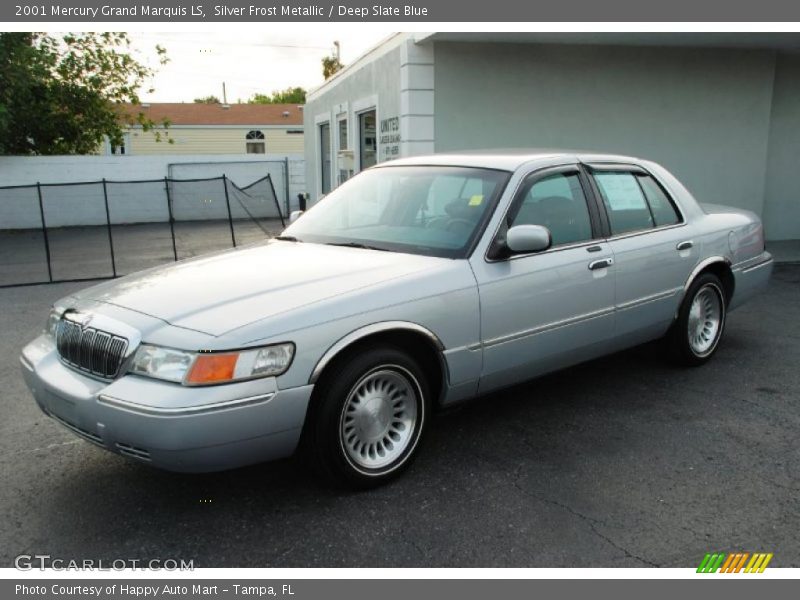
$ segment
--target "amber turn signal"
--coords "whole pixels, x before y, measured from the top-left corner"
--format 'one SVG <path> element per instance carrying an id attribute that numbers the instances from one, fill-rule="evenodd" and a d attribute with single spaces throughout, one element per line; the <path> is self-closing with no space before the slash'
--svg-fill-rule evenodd
<path id="1" fill-rule="evenodd" d="M 232 354 L 199 354 L 196 358 L 186 380 L 190 384 L 207 384 L 211 383 L 229 381 L 234 378 L 234 374 L 237 361 L 239 357 L 238 353 Z"/>

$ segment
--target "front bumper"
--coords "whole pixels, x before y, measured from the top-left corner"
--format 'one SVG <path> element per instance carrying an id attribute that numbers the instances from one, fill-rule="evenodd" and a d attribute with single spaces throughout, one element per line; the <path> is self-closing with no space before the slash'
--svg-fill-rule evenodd
<path id="1" fill-rule="evenodd" d="M 769 252 L 764 251 L 761 255 L 737 264 L 731 268 L 735 279 L 733 295 L 729 309 L 733 309 L 744 303 L 767 287 L 774 265 L 773 258 Z"/>
<path id="2" fill-rule="evenodd" d="M 185 472 L 206 472 L 223 470 L 288 456 L 296 449 L 313 385 L 279 390 L 274 377 L 208 387 L 187 387 L 128 374 L 112 382 L 99 381 L 74 371 L 60 361 L 51 338 L 43 335 L 24 347 L 20 360 L 25 380 L 40 408 L 48 415 L 81 437 L 105 449 L 163 469 Z"/>

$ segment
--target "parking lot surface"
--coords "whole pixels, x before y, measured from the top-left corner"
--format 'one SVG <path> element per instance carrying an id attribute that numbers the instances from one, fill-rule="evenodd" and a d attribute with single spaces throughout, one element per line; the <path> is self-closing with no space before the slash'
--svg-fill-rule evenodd
<path id="1" fill-rule="evenodd" d="M 777 267 L 769 291 L 730 315 L 718 355 L 704 368 L 682 369 L 667 365 L 655 343 L 582 365 L 485 398 L 435 420 L 416 463 L 399 481 L 374 491 L 354 493 L 322 488 L 292 460 L 210 475 L 183 475 L 161 472 L 102 451 L 72 435 L 40 413 L 22 382 L 17 359 L 21 347 L 42 329 L 50 302 L 86 284 L 64 284 L 0 290 L 0 409 L 0 506 L 0 566 L 10 567 L 18 554 L 45 554 L 64 559 L 185 559 L 200 567 L 695 567 L 706 552 L 773 552 L 772 567 L 800 567 L 800 368 L 800 265 Z"/>
<path id="2" fill-rule="evenodd" d="M 233 237 L 229 221 L 176 221 L 171 229 L 170 223 L 149 223 L 129 225 L 112 225 L 110 242 L 108 228 L 103 226 L 69 227 L 47 229 L 51 270 L 54 281 L 110 277 L 115 266 L 118 276 L 174 261 L 176 257 L 183 259 L 215 251 L 230 249 L 235 238 L 237 247 L 263 240 L 280 232 L 284 228 L 279 219 L 237 219 L 232 222 Z M 49 275 L 44 233 L 40 230 L 0 230 L 0 287 L 48 281 Z M 115 263 L 112 265 L 112 243 Z M 173 249 L 173 231 L 175 236 L 175 245 Z"/>

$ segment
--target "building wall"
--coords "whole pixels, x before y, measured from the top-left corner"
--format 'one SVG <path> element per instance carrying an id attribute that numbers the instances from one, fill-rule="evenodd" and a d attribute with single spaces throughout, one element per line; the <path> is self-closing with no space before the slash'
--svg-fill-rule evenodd
<path id="1" fill-rule="evenodd" d="M 798 185 L 798 173 L 800 169 L 800 55 L 779 55 L 777 60 L 771 122 L 769 134 L 769 147 L 765 191 L 766 199 L 763 216 L 765 230 L 770 240 L 800 239 L 800 185 Z"/>
<path id="2" fill-rule="evenodd" d="M 554 147 L 617 152 L 650 158 L 666 166 L 690 188 L 701 201 L 729 204 L 762 213 L 776 57 L 775 52 L 750 50 L 508 44 L 477 44 L 437 43 L 436 48 L 435 138 L 437 151 L 507 147 Z M 797 78 L 791 79 L 795 63 L 785 65 L 786 74 L 776 106 L 797 127 Z M 770 150 L 774 163 L 789 160 L 791 143 L 799 136 L 783 131 L 774 135 Z M 775 187 L 788 190 L 782 179 L 776 178 Z"/>
<path id="3" fill-rule="evenodd" d="M 157 141 L 153 132 L 145 132 L 133 129 L 130 133 L 130 154 L 135 155 L 170 154 L 246 154 L 246 136 L 249 131 L 255 129 L 262 131 L 265 136 L 267 154 L 287 154 L 302 153 L 304 149 L 304 134 L 288 134 L 289 130 L 303 130 L 303 125 L 285 128 L 270 126 L 234 127 L 214 126 L 202 127 L 172 126 L 167 129 L 168 136 L 175 142 Z"/>
<path id="4" fill-rule="evenodd" d="M 400 117 L 400 77 L 402 36 L 397 36 L 375 51 L 369 61 L 362 65 L 356 65 L 329 82 L 318 91 L 308 95 L 304 111 L 304 121 L 306 137 L 306 182 L 312 203 L 321 193 L 320 178 L 321 173 L 319 127 L 323 121 L 331 122 L 331 151 L 333 180 L 338 171 L 336 123 L 341 115 L 347 115 L 349 146 L 355 153 L 355 171 L 358 171 L 358 113 L 373 106 L 376 108 L 379 140 L 381 136 L 380 125 L 382 121 Z M 378 142 L 378 162 L 395 157 L 387 155 L 394 144 L 382 144 Z"/>

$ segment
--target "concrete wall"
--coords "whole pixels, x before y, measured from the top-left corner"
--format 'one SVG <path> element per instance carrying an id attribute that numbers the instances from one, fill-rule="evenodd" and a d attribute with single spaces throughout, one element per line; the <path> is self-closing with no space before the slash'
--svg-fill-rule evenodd
<path id="1" fill-rule="evenodd" d="M 436 109 L 435 134 L 437 152 L 459 149 L 499 147 L 553 147 L 619 152 L 653 159 L 671 170 L 703 201 L 727 204 L 761 212 L 764 187 L 775 58 L 772 51 L 512 44 L 475 44 L 436 43 Z"/>
<path id="2" fill-rule="evenodd" d="M 320 196 L 320 178 L 319 125 L 324 121 L 331 122 L 331 152 L 333 160 L 332 170 L 335 187 L 335 175 L 338 171 L 336 123 L 340 115 L 347 115 L 350 147 L 355 153 L 355 171 L 358 172 L 358 113 L 372 106 L 376 107 L 379 141 L 381 136 L 380 125 L 382 120 L 400 117 L 400 73 L 401 59 L 400 45 L 405 38 L 398 35 L 372 53 L 363 64 L 355 64 L 327 83 L 319 90 L 309 94 L 304 108 L 306 175 L 307 188 L 313 202 Z M 386 150 L 389 146 L 378 143 L 378 161 L 387 160 Z"/>
<path id="3" fill-rule="evenodd" d="M 413 46 L 413 36 L 399 36 L 357 61 L 340 76 L 310 94 L 305 113 L 307 186 L 313 200 L 318 195 L 320 170 L 318 126 L 323 118 L 335 125 L 337 113 L 353 114 L 353 102 L 372 95 L 379 99 L 379 120 L 395 114 L 396 98 L 400 97 L 401 156 L 457 150 L 521 147 L 593 150 L 638 155 L 662 163 L 686 184 L 700 200 L 746 208 L 762 215 L 768 240 L 800 239 L 800 194 L 794 181 L 800 162 L 800 55 L 757 49 L 587 45 L 435 41 Z M 355 139 L 355 121 L 350 119 L 351 139 Z"/>
<path id="4" fill-rule="evenodd" d="M 303 155 L 250 155 L 239 157 L 224 155 L 81 156 L 0 157 L 0 186 L 9 186 L 96 181 L 104 178 L 111 181 L 162 179 L 167 176 L 178 179 L 219 177 L 225 173 L 236 184 L 243 187 L 269 173 L 272 177 L 281 207 L 285 205 L 284 172 L 284 159 L 289 158 L 289 180 L 290 210 L 297 208 L 297 194 L 305 191 L 305 168 Z M 47 225 L 53 227 L 104 224 L 106 215 L 101 185 L 43 187 Z M 112 221 L 118 223 L 158 222 L 168 219 L 163 184 L 159 182 L 150 184 L 122 185 L 109 184 Z M 0 229 L 38 228 L 41 224 L 36 188 L 21 189 L 0 189 Z M 202 186 L 198 186 L 198 193 L 202 193 Z M 211 211 L 209 218 L 218 213 Z"/>
<path id="5" fill-rule="evenodd" d="M 769 133 L 769 147 L 765 191 L 766 200 L 763 215 L 765 230 L 770 240 L 800 239 L 800 184 L 798 184 L 798 174 L 800 170 L 800 55 L 779 55 L 777 61 L 771 123 Z"/>
<path id="6" fill-rule="evenodd" d="M 249 156 L 246 152 L 246 136 L 249 131 L 255 129 L 264 132 L 266 152 L 270 154 L 301 154 L 304 149 L 304 134 L 291 133 L 287 131 L 303 131 L 303 126 L 285 128 L 267 127 L 226 127 L 220 126 L 195 128 L 183 126 L 171 126 L 166 133 L 175 143 L 163 141 L 157 142 L 152 132 L 143 132 L 135 129 L 130 131 L 130 155 L 167 154 L 233 154 Z"/>

